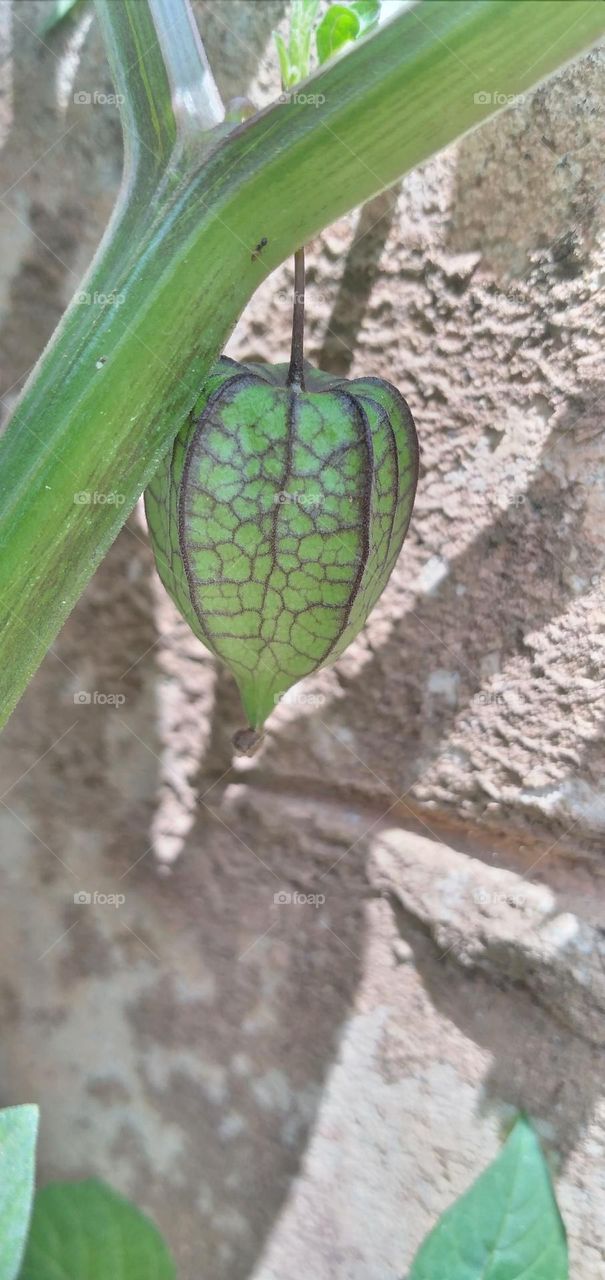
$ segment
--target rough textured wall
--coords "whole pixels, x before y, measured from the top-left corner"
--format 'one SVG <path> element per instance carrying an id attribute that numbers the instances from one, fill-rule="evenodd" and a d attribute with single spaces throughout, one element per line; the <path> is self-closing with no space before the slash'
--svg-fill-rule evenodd
<path id="1" fill-rule="evenodd" d="M 43 1177 L 99 1172 L 150 1209 L 169 1236 L 184 1278 L 277 1280 L 311 1271 L 322 1280 L 398 1280 L 433 1219 L 496 1152 L 503 1121 L 521 1104 L 537 1119 L 558 1173 L 577 1277 L 598 1280 L 605 1258 L 602 1214 L 605 1123 L 602 1095 L 602 768 L 603 636 L 601 580 L 605 475 L 601 423 L 603 54 L 595 52 L 320 238 L 309 249 L 308 355 L 325 368 L 390 377 L 408 397 L 418 423 L 423 471 L 412 529 L 394 578 L 363 635 L 344 658 L 276 711 L 263 751 L 252 761 L 232 761 L 229 742 L 242 717 L 233 686 L 178 619 L 155 577 L 140 515 L 130 520 L 1 737 L 1 1101 L 41 1100 Z M 43 4 L 0 5 L 3 54 L 0 88 L 0 365 L 5 408 L 76 288 L 112 207 L 121 164 L 119 125 L 113 108 L 74 103 L 74 91 L 111 92 L 97 31 L 86 23 L 43 47 L 34 35 Z M 196 7 L 224 95 L 248 91 L 260 105 L 278 90 L 268 39 L 283 6 L 232 2 Z M 292 274 L 286 265 L 261 287 L 228 346 L 230 354 L 271 360 L 286 357 Z M 121 908 L 74 903 L 74 892 L 125 894 Z M 74 704 L 78 690 L 114 699 Z"/>

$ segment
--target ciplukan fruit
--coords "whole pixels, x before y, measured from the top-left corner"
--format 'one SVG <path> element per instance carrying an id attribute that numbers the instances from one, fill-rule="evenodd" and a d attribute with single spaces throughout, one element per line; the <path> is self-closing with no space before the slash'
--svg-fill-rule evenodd
<path id="1" fill-rule="evenodd" d="M 159 576 L 170 596 L 201 642 L 227 665 L 237 681 L 250 728 L 236 736 L 236 747 L 252 750 L 271 711 L 289 688 L 339 656 L 358 633 L 387 583 L 400 552 L 410 520 L 418 476 L 418 441 L 410 409 L 396 388 L 380 378 L 362 377 L 349 381 L 318 371 L 303 361 L 304 258 L 297 254 L 291 363 L 282 365 L 244 364 L 222 357 L 215 365 L 194 408 L 145 494 L 146 513 Z"/>

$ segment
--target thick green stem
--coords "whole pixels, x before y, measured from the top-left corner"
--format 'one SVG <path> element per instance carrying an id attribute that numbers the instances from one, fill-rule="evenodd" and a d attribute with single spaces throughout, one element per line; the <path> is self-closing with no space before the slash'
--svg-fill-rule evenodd
<path id="1" fill-rule="evenodd" d="M 423 0 L 307 83 L 314 102 L 298 98 L 266 110 L 229 133 L 205 134 L 208 120 L 199 119 L 199 140 L 189 107 L 175 111 L 173 77 L 184 51 L 173 46 L 174 31 L 189 21 L 185 0 L 171 0 L 161 46 L 154 38 L 155 22 L 169 0 L 98 0 L 118 88 L 125 96 L 123 117 L 128 156 L 127 175 L 117 211 L 83 287 L 92 299 L 90 306 L 71 306 L 34 372 L 0 444 L 0 720 L 6 718 L 199 394 L 200 386 L 245 305 L 264 276 L 328 224 L 388 185 L 494 111 L 485 89 L 497 86 L 499 98 L 522 92 L 601 35 L 605 27 L 605 5 L 561 0 Z M 268 244 L 256 258 L 252 250 L 263 238 Z M 198 75 L 208 74 L 198 55 Z"/>

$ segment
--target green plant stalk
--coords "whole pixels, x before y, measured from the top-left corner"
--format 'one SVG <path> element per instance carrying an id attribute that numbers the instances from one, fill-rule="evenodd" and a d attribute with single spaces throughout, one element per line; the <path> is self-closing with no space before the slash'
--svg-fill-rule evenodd
<path id="1" fill-rule="evenodd" d="M 519 94 L 598 38 L 605 28 L 605 6 L 559 0 L 453 0 L 446 5 L 423 0 L 308 82 L 306 91 L 326 99 L 319 108 L 296 102 L 273 106 L 223 137 L 209 153 L 208 136 L 200 126 L 198 158 L 190 119 L 185 135 L 171 103 L 171 71 L 177 58 L 168 26 L 162 48 L 149 37 L 158 0 L 97 0 L 118 90 L 126 96 L 123 118 L 131 156 L 118 212 L 82 288 L 116 299 L 104 305 L 70 308 L 29 381 L 0 445 L 0 724 L 8 715 L 195 401 L 205 376 L 245 305 L 263 278 L 313 235 L 491 114 L 491 103 L 474 102 L 475 93 L 497 87 L 498 94 Z M 119 495 L 119 502 L 74 503 L 78 491 Z M 172 0 L 171 18 L 186 16 L 185 0 Z M 263 237 L 268 243 L 259 256 L 252 251 Z"/>

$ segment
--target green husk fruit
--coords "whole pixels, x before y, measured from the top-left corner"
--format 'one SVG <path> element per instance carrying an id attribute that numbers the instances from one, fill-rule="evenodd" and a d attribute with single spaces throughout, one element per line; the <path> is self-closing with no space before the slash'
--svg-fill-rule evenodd
<path id="1" fill-rule="evenodd" d="M 302 362 L 301 333 L 289 365 L 241 364 L 223 356 L 215 365 L 191 414 L 147 490 L 146 511 L 158 572 L 166 589 L 198 638 L 229 667 L 237 682 L 250 727 L 238 740 L 240 749 L 252 749 L 270 712 L 288 688 L 338 657 L 359 632 L 386 585 L 399 554 L 411 516 L 418 474 L 418 444 L 411 412 L 395 386 L 373 376 L 348 381 L 327 375 Z"/>

